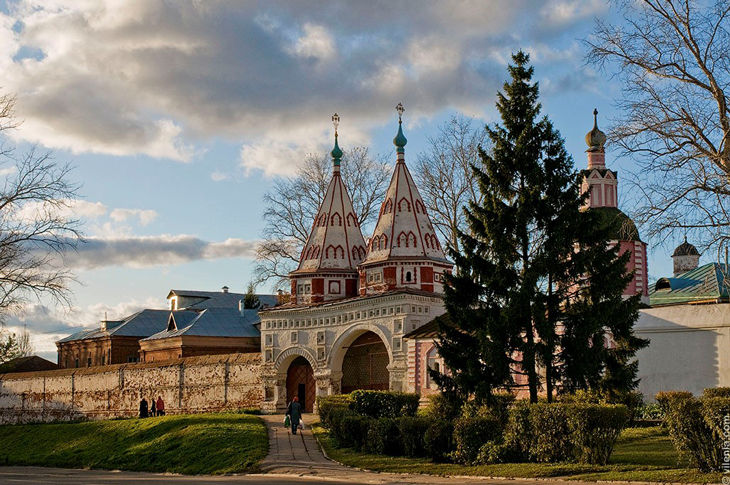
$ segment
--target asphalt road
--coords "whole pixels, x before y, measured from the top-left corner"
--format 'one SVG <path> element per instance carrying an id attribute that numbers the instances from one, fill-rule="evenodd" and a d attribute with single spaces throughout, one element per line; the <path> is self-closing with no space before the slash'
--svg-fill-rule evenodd
<path id="1" fill-rule="evenodd" d="M 405 477 L 387 474 L 372 474 L 368 476 L 353 470 L 353 476 L 349 479 L 307 476 L 277 475 L 205 476 L 184 476 L 180 475 L 91 470 L 83 470 L 29 467 L 0 467 L 0 485 L 28 485 L 120 485 L 125 484 L 140 485 L 144 484 L 161 485 L 186 484 L 205 485 L 236 484 L 258 484 L 275 485 L 322 484 L 333 485 L 346 483 L 350 485 L 369 485 L 376 484 L 411 485 L 420 483 L 427 484 L 448 484 L 475 483 L 521 485 L 534 485 L 535 481 L 505 480 L 487 480 L 476 478 L 446 478 L 425 476 L 421 477 Z M 557 485 L 562 482 L 552 482 Z"/>

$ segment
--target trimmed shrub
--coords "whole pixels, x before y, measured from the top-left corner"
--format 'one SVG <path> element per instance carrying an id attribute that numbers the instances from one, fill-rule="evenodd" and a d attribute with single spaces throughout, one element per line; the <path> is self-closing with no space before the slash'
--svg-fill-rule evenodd
<path id="1" fill-rule="evenodd" d="M 364 443 L 364 447 L 365 451 L 372 453 L 393 456 L 401 455 L 399 429 L 397 420 L 392 418 L 382 417 L 377 419 L 369 419 L 369 424 L 367 434 Z"/>
<path id="2" fill-rule="evenodd" d="M 398 419 L 398 426 L 403 455 L 404 454 L 409 457 L 420 457 L 425 456 L 426 452 L 424 441 L 426 433 L 430 425 L 430 419 L 422 417 L 410 417 L 406 416 Z"/>
<path id="3" fill-rule="evenodd" d="M 424 443 L 426 455 L 436 462 L 443 462 L 448 460 L 448 456 L 454 449 L 454 426 L 451 421 L 440 419 L 435 419 L 430 421 L 429 426 L 424 435 Z"/>
<path id="4" fill-rule="evenodd" d="M 684 399 L 691 399 L 695 396 L 690 392 L 684 391 L 660 391 L 655 397 L 657 403 L 660 407 L 666 416 L 670 406 L 674 401 Z"/>
<path id="5" fill-rule="evenodd" d="M 371 419 L 357 414 L 351 411 L 342 412 L 342 413 L 332 421 L 331 436 L 335 441 L 338 447 L 343 448 L 351 448 L 358 451 L 362 449 L 367 435 Z"/>
<path id="6" fill-rule="evenodd" d="M 539 403 L 530 405 L 529 422 L 533 441 L 529 449 L 529 455 L 532 461 L 541 462 L 559 462 L 571 460 L 574 455 L 573 444 L 570 438 L 570 430 L 569 421 L 571 405 L 559 403 Z"/>
<path id="7" fill-rule="evenodd" d="M 334 395 L 330 396 L 323 396 L 317 397 L 317 407 L 320 421 L 324 427 L 329 429 L 331 425 L 331 416 L 333 413 L 338 414 L 342 414 L 343 411 L 349 410 L 352 402 L 350 395 Z"/>
<path id="8" fill-rule="evenodd" d="M 581 463 L 603 465 L 607 464 L 616 441 L 621 432 L 629 422 L 629 409 L 624 405 L 575 404 L 569 407 L 568 414 L 570 433 L 570 439 L 573 445 L 577 460 Z"/>
<path id="9" fill-rule="evenodd" d="M 491 418 L 499 421 L 501 428 L 505 427 L 509 418 L 509 410 L 515 401 L 515 396 L 510 393 L 498 393 L 493 396 L 493 402 L 489 404 L 483 403 L 477 403 L 474 401 L 469 401 L 463 404 L 460 415 L 464 417 L 474 417 Z"/>
<path id="10" fill-rule="evenodd" d="M 433 420 L 445 420 L 452 421 L 456 420 L 461 413 L 461 409 L 464 403 L 457 399 L 448 397 L 444 394 L 438 393 L 429 397 L 429 404 L 424 411 L 423 414 Z"/>
<path id="11" fill-rule="evenodd" d="M 710 471 L 721 470 L 724 418 L 730 411 L 730 398 L 718 397 L 697 399 L 691 396 L 682 395 L 662 396 L 657 395 L 657 399 L 666 407 L 665 418 L 665 424 L 669 431 L 670 438 L 681 457 L 688 460 L 690 464 L 702 471 Z"/>
<path id="12" fill-rule="evenodd" d="M 502 436 L 503 428 L 499 420 L 491 417 L 471 417 L 463 416 L 456 421 L 454 428 L 454 438 L 455 450 L 451 455 L 454 461 L 468 465 L 476 463 L 478 457 L 481 449 L 487 442 L 496 441 L 501 442 Z"/>
<path id="13" fill-rule="evenodd" d="M 533 427 L 530 420 L 531 406 L 528 401 L 520 401 L 509 411 L 509 417 L 505 431 L 504 436 L 505 445 L 511 449 L 511 453 L 515 461 L 529 461 L 531 458 L 531 451 L 533 444 L 536 440 Z"/>
<path id="14" fill-rule="evenodd" d="M 350 394 L 352 402 L 350 407 L 356 412 L 362 415 L 377 418 L 386 417 L 391 418 L 395 418 L 403 416 L 414 416 L 418 409 L 420 398 L 418 394 L 389 391 L 380 391 L 356 390 Z"/>
<path id="15" fill-rule="evenodd" d="M 703 397 L 708 398 L 722 397 L 723 398 L 730 398 L 730 387 L 720 387 L 716 388 L 708 388 L 704 389 L 703 393 Z"/>

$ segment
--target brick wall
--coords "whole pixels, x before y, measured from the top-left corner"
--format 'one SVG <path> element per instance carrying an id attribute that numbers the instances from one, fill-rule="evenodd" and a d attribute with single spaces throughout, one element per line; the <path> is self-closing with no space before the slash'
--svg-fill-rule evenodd
<path id="1" fill-rule="evenodd" d="M 82 418 L 97 419 L 137 416 L 141 398 L 145 397 L 149 402 L 152 397 L 163 396 L 167 414 L 206 412 L 247 407 L 260 407 L 263 397 L 260 373 L 261 353 L 191 357 L 158 363 L 123 364 L 86 368 L 0 375 L 0 424 L 78 419 Z"/>

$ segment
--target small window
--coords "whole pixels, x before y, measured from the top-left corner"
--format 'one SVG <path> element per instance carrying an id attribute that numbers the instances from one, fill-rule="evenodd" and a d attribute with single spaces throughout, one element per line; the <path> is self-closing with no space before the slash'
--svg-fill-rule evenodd
<path id="1" fill-rule="evenodd" d="M 412 280 L 412 275 L 410 271 L 409 271 L 407 272 L 406 273 L 406 282 L 411 282 Z"/>
<path id="2" fill-rule="evenodd" d="M 79 360 L 77 357 L 75 360 L 75 368 L 78 368 L 79 366 Z"/>
<path id="3" fill-rule="evenodd" d="M 434 371 L 440 373 L 440 364 L 438 362 L 434 362 Z"/>
<path id="4" fill-rule="evenodd" d="M 106 357 L 107 356 L 103 355 L 101 357 L 101 364 L 102 366 L 106 364 Z"/>
<path id="5" fill-rule="evenodd" d="M 92 364 L 92 359 L 89 357 L 87 360 L 87 367 L 90 367 Z"/>

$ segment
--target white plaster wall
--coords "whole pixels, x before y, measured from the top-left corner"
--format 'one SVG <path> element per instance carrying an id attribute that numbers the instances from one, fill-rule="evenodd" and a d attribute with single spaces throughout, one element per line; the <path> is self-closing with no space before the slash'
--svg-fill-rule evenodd
<path id="1" fill-rule="evenodd" d="M 635 327 L 637 336 L 650 339 L 650 345 L 637 353 L 639 364 L 639 391 L 643 393 L 646 400 L 652 400 L 658 391 L 681 390 L 689 391 L 696 395 L 702 394 L 703 389 L 711 387 L 730 386 L 730 304 L 710 304 L 708 305 L 682 305 L 652 308 L 640 311 L 640 317 Z"/>

